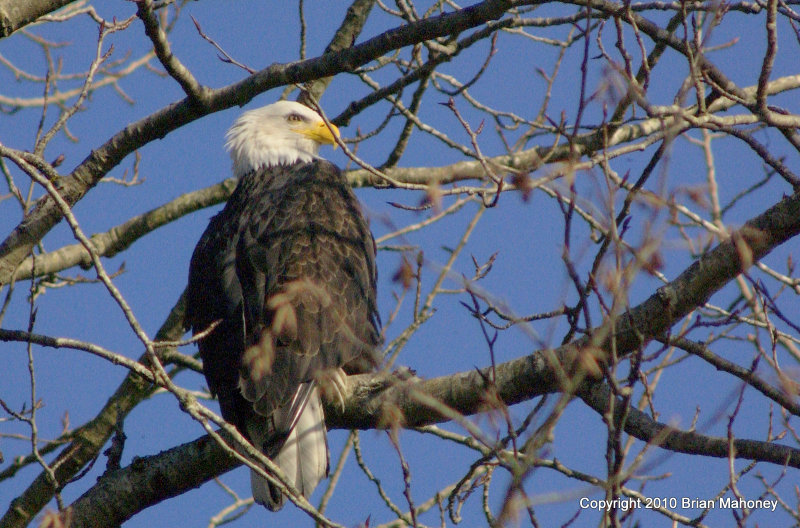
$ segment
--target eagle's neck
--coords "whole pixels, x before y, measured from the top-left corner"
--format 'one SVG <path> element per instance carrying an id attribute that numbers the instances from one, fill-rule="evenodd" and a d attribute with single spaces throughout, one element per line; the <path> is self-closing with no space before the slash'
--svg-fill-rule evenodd
<path id="1" fill-rule="evenodd" d="M 318 155 L 305 152 L 290 151 L 280 150 L 262 150 L 250 153 L 246 156 L 233 158 L 233 171 L 235 176 L 240 178 L 245 175 L 259 169 L 282 165 L 285 166 L 293 165 L 297 163 L 306 163 L 318 159 Z"/>

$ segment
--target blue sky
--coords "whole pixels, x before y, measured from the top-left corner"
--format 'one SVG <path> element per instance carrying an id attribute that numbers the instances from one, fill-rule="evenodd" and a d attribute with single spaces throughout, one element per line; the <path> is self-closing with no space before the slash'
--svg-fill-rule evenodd
<path id="1" fill-rule="evenodd" d="M 518 314 L 545 312 L 575 301 L 575 294 L 561 259 L 564 224 L 555 200 L 536 191 L 527 202 L 511 192 L 501 196 L 498 207 L 486 211 L 453 269 L 454 278 L 473 275 L 472 255 L 481 264 L 497 253 L 493 271 L 479 285 Z M 222 147 L 225 131 L 242 109 L 232 108 L 200 119 L 139 150 L 142 184 L 131 188 L 101 182 L 74 210 L 86 234 L 101 232 L 190 191 L 217 183 L 230 175 L 230 162 Z M 188 3 L 170 37 L 175 55 L 205 84 L 216 89 L 243 78 L 246 72 L 218 61 L 215 50 L 197 34 L 189 14 L 235 58 L 255 68 L 299 59 L 297 6 L 281 7 L 272 2 L 205 1 Z M 142 238 L 123 254 L 103 261 L 108 270 L 126 269 L 115 281 L 149 335 L 154 335 L 184 287 L 192 249 L 217 207 L 191 214 Z M 73 428 L 92 418 L 125 375 L 125 370 L 78 351 L 35 348 L 37 392 L 45 406 L 37 413 L 42 438 L 58 436 L 65 411 Z M 63 174 L 71 170 L 113 133 L 184 96 L 174 81 L 142 69 L 119 83 L 134 105 L 110 88 L 99 89 L 69 123 L 77 143 L 60 133 L 45 152 L 48 160 L 64 153 Z M 37 300 L 36 333 L 89 340 L 134 359 L 143 349 L 102 285 L 92 284 L 50 290 Z M 411 339 L 397 361 L 427 378 L 489 365 L 489 353 L 478 324 L 460 304 L 468 296 L 441 294 L 435 302 L 436 314 Z M 699 406 L 698 432 L 723 436 L 741 385 L 691 357 L 665 371 L 655 398 L 663 421 L 686 429 Z M 497 52 L 483 78 L 469 91 L 473 96 L 500 109 L 532 117 L 538 110 L 545 84 L 536 70 L 553 71 L 558 49 L 504 33 L 498 40 Z M 202 435 L 202 428 L 180 411 L 173 396 L 162 393 L 139 405 L 124 423 L 128 439 L 122 465 Z M 604 477 L 606 431 L 601 419 L 578 400 L 568 407 L 543 454 L 584 472 Z M 670 474 L 670 478 L 646 483 L 646 494 L 656 497 L 706 497 L 720 489 L 728 478 L 725 460 L 702 459 L 651 449 L 645 465 L 647 475 Z M 414 498 L 422 503 L 437 489 L 457 481 L 476 454 L 416 431 L 403 431 L 400 441 L 411 468 Z M 731 13 L 712 34 L 712 44 L 737 43 L 710 56 L 740 87 L 754 84 L 763 54 L 763 18 Z M 202 526 L 231 500 L 211 483 L 136 515 L 125 526 Z M 689 191 L 706 186 L 702 150 L 679 137 L 647 189 L 673 195 L 707 218 L 707 211 L 689 198 Z M 351 455 L 327 514 L 348 527 L 371 517 L 372 527 L 392 518 Z M 596 489 L 540 468 L 527 481 L 543 525 L 563 524 L 575 513 L 578 496 L 603 497 Z M 428 289 L 478 208 L 470 203 L 460 213 L 391 243 L 418 246 L 425 251 L 423 289 Z M 425 196 L 420 192 L 358 189 L 376 238 L 398 227 L 418 222 L 432 213 L 400 210 L 388 202 L 418 205 Z M 762 163 L 733 139 L 713 142 L 721 199 L 724 203 L 763 175 Z M 68 72 L 87 68 L 97 35 L 94 23 L 84 17 L 67 23 L 36 26 L 30 32 L 72 45 L 52 50 Z M 664 274 L 672 279 L 693 260 L 676 230 L 667 226 L 668 214 L 634 206 L 629 241 L 640 242 L 648 220 L 663 237 Z M 546 321 L 500 333 L 495 349 L 499 363 L 560 343 L 567 325 Z M 406 510 L 399 463 L 384 432 L 367 431 L 360 434 L 366 460 L 396 503 Z M 574 123 L 579 94 L 581 43 L 568 51 L 554 88 L 548 117 Z M 30 399 L 25 347 L 4 344 L 0 397 L 16 409 Z M 306 4 L 307 56 L 321 54 L 343 16 L 347 3 L 319 2 Z M 462 161 L 464 156 L 416 129 L 400 166 L 440 166 Z M 34 108 L 0 116 L 0 142 L 11 148 L 31 149 L 41 110 Z M 648 96 L 653 104 L 670 105 L 687 69 L 673 54 L 660 63 Z M 776 178 L 732 209 L 725 222 L 735 227 L 775 202 L 791 188 Z M 46 64 L 41 48 L 21 34 L 0 41 L 0 54 L 25 70 L 42 74 Z M 750 389 L 733 428 L 740 437 L 764 439 L 768 405 Z M 467 144 L 466 133 L 443 103 L 446 96 L 430 91 L 418 114 L 454 139 Z M 331 117 L 370 90 L 353 76 L 339 75 L 320 101 Z M 400 263 L 400 252 L 379 252 L 379 304 L 385 322 L 402 288 L 391 280 Z M 237 526 L 312 524 L 303 513 L 290 505 L 277 515 L 256 508 L 233 524 Z M 377 166 L 385 160 L 403 123 L 395 118 L 382 134 L 359 145 L 358 156 Z M 481 42 L 441 69 L 465 81 L 475 74 L 489 53 L 489 42 Z M 108 38 L 116 56 L 145 54 L 149 43 L 138 20 L 128 30 Z M 600 212 L 608 201 L 602 172 L 594 170 L 577 174 L 577 192 Z M 584 223 L 575 222 L 570 256 L 585 275 L 597 250 Z M 25 330 L 28 321 L 27 282 L 22 282 L 1 326 Z M 0 94 L 18 97 L 39 97 L 41 88 L 0 69 Z M 342 132 L 346 138 L 375 127 L 389 108 L 383 103 L 356 117 Z M 587 88 L 593 93 L 609 74 L 592 35 Z M 0 506 L 16 496 L 39 471 L 30 466 L 0 486 Z M 656 148 L 651 147 L 642 153 L 613 160 L 614 171 L 636 178 Z M 92 470 L 63 494 L 67 504 L 92 485 L 105 468 L 102 455 Z M 359 42 L 397 25 L 397 21 L 375 8 Z M 649 297 L 661 283 L 642 273 L 628 295 L 631 306 Z M 8 233 L 22 218 L 14 200 L 0 201 L 0 231 Z M 491 156 L 505 151 L 489 120 L 480 136 L 481 151 Z M 220 479 L 242 496 L 250 495 L 248 471 L 238 468 Z M 47 251 L 75 242 L 64 222 L 43 239 Z M 136 12 L 132 3 L 114 2 L 96 6 L 103 16 L 122 19 Z M 465 526 L 485 524 L 478 496 L 469 499 L 462 513 Z M 387 332 L 387 341 L 398 335 L 412 319 L 410 296 Z M 762 139 L 796 168 L 798 156 L 774 133 Z M 764 260 L 781 273 L 797 243 L 791 241 Z M 797 73 L 796 54 L 780 54 L 772 77 Z M 723 352 L 748 367 L 752 349 L 733 340 Z M 0 437 L 6 463 L 29 448 L 24 442 Z M 498 474 L 489 499 L 495 511 L 501 504 L 507 478 Z M 555 3 L 539 10 L 535 16 L 566 15 L 577 8 Z M 744 495 L 755 499 L 763 488 L 750 476 L 739 484 Z M 330 436 L 333 465 L 348 433 L 334 430 Z M 771 525 L 789 525 L 789 516 L 771 517 L 759 511 L 752 519 Z M 603 107 L 597 102 L 589 103 L 583 123 L 598 123 Z M 206 384 L 200 375 L 186 373 L 176 381 L 198 390 Z M 512 417 L 521 421 L 537 402 L 533 400 L 511 408 Z M 281 96 L 278 89 L 257 97 L 247 108 L 268 104 Z M 458 99 L 459 108 L 476 128 L 483 117 Z M 710 300 L 723 307 L 737 297 L 731 287 Z M 529 30 L 539 36 L 563 38 L 568 28 Z M 350 163 L 341 150 L 321 153 L 342 167 Z M 120 178 L 135 164 L 130 155 L 109 176 Z M 711 512 L 708 523 L 732 523 L 730 512 Z M 786 25 L 781 32 L 781 50 L 796 47 Z M 755 468 L 770 481 L 781 469 L 762 464 Z M 26 433 L 22 425 L 0 422 L 0 432 Z M 796 112 L 796 96 L 791 93 L 775 99 Z M 605 49 L 613 52 L 612 24 L 604 28 Z M 782 305 L 786 314 L 799 313 L 796 296 Z M 597 513 L 583 511 L 578 524 L 597 523 Z M 395 78 L 395 70 L 374 75 L 382 83 Z M 644 513 L 642 518 L 661 526 L 663 517 Z M 438 525 L 436 509 L 421 522 Z M 793 477 L 780 485 L 788 500 Z M 93 272 L 76 269 L 64 273 L 94 277 Z M 57 113 L 52 107 L 45 122 L 52 124 Z M 12 168 L 18 185 L 28 182 Z M 491 429 L 488 417 L 474 420 Z M 407 105 L 414 85 L 403 96 Z M 661 22 L 666 16 L 647 13 Z M 595 325 L 601 319 L 594 306 Z"/>

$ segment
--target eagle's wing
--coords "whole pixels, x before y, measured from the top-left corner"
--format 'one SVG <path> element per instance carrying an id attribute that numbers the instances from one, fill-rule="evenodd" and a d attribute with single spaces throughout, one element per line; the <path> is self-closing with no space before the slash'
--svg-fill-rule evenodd
<path id="1" fill-rule="evenodd" d="M 287 403 L 299 383 L 313 381 L 320 373 L 343 366 L 357 358 L 371 358 L 379 342 L 377 311 L 375 304 L 376 272 L 373 240 L 356 199 L 339 170 L 330 163 L 319 161 L 297 167 L 286 181 L 275 180 L 269 199 L 259 200 L 248 227 L 238 241 L 236 268 L 242 287 L 247 341 L 241 380 L 242 392 L 260 414 L 269 415 L 274 409 Z"/>
<path id="2" fill-rule="evenodd" d="M 252 412 L 241 395 L 238 387 L 241 358 L 245 345 L 244 318 L 241 285 L 235 270 L 235 249 L 245 217 L 247 201 L 253 186 L 253 182 L 242 179 L 222 211 L 212 218 L 197 245 L 191 259 L 186 297 L 186 312 L 185 319 L 189 328 L 196 334 L 207 329 L 213 324 L 218 324 L 214 330 L 197 343 L 203 362 L 204 374 L 212 393 L 218 397 L 223 417 L 245 433 L 247 418 Z"/>

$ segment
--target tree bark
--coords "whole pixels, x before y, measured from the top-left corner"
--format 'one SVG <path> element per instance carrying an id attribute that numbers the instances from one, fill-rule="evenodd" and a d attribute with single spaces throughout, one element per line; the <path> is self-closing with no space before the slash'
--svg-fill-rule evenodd
<path id="1" fill-rule="evenodd" d="M 10 35 L 17 30 L 33 22 L 40 17 L 67 5 L 75 0 L 0 0 L 0 38 L 4 38 Z"/>

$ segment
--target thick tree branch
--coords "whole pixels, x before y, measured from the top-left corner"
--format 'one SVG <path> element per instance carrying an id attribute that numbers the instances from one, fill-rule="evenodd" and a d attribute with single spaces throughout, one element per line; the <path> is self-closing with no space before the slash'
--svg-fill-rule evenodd
<path id="1" fill-rule="evenodd" d="M 73 2 L 75 0 L 28 0 L 24 1 L 16 0 L 0 0 L 0 38 L 4 38 L 10 35 L 17 30 L 35 21 L 40 17 L 63 7 Z"/>
<path id="2" fill-rule="evenodd" d="M 238 466 L 240 462 L 228 454 L 211 436 L 205 435 L 191 442 L 180 445 L 152 456 L 136 458 L 130 466 L 103 475 L 95 486 L 73 503 L 65 516 L 70 516 L 71 528 L 106 526 L 118 526 L 141 510 L 194 488 Z M 234 443 L 227 433 L 221 430 L 220 434 L 226 442 Z M 98 525 L 98 519 L 103 519 L 103 523 Z M 187 461 L 200 462 L 186 464 Z"/>
<path id="3" fill-rule="evenodd" d="M 241 462 L 228 454 L 210 435 L 205 435 L 191 442 L 185 443 L 155 455 L 137 458 L 128 466 L 119 470 L 106 472 L 94 486 L 72 504 L 63 516 L 70 519 L 70 528 L 85 527 L 118 526 L 138 512 L 171 497 L 177 496 L 237 467 Z M 218 432 L 226 442 L 235 443 L 224 430 Z"/>
<path id="4" fill-rule="evenodd" d="M 194 488 L 238 466 L 239 462 L 208 436 L 204 436 L 153 456 L 138 458 L 129 466 L 102 476 L 98 483 L 70 506 L 71 527 L 97 526 L 97 519 L 107 520 L 102 526 L 115 526 L 146 508 Z M 485 393 L 484 378 L 471 371 L 420 382 L 404 383 L 385 375 L 361 375 L 348 378 L 351 397 L 347 399 L 345 415 L 335 416 L 338 403 L 326 407 L 329 428 L 372 428 L 390 425 L 383 418 L 398 412 L 413 419 L 415 425 L 442 421 L 446 418 L 427 407 L 420 408 L 412 392 L 425 393 L 438 401 L 452 403 L 452 409 L 462 408 L 473 414 L 484 410 L 486 401 L 481 397 Z M 676 429 L 655 421 L 637 409 L 629 408 L 625 429 L 632 436 L 671 451 L 722 458 L 730 456 L 728 440 Z M 498 365 L 498 386 L 510 384 L 515 388 L 502 391 L 509 399 L 508 404 L 555 390 L 551 382 L 545 379 L 548 370 L 540 353 Z M 783 445 L 755 440 L 735 439 L 736 458 L 760 461 L 800 468 L 800 450 Z M 609 388 L 601 383 L 584 383 L 576 394 L 601 415 L 607 412 Z M 357 409 L 366 401 L 372 403 L 380 400 L 380 412 L 360 414 Z M 526 382 L 536 383 L 530 392 L 523 387 Z M 364 421 L 350 421 L 351 417 L 368 416 Z M 219 431 L 225 441 L 230 441 L 225 431 Z M 615 406 L 616 412 L 622 412 L 622 404 Z M 520 378 L 507 378 L 514 371 Z"/>

